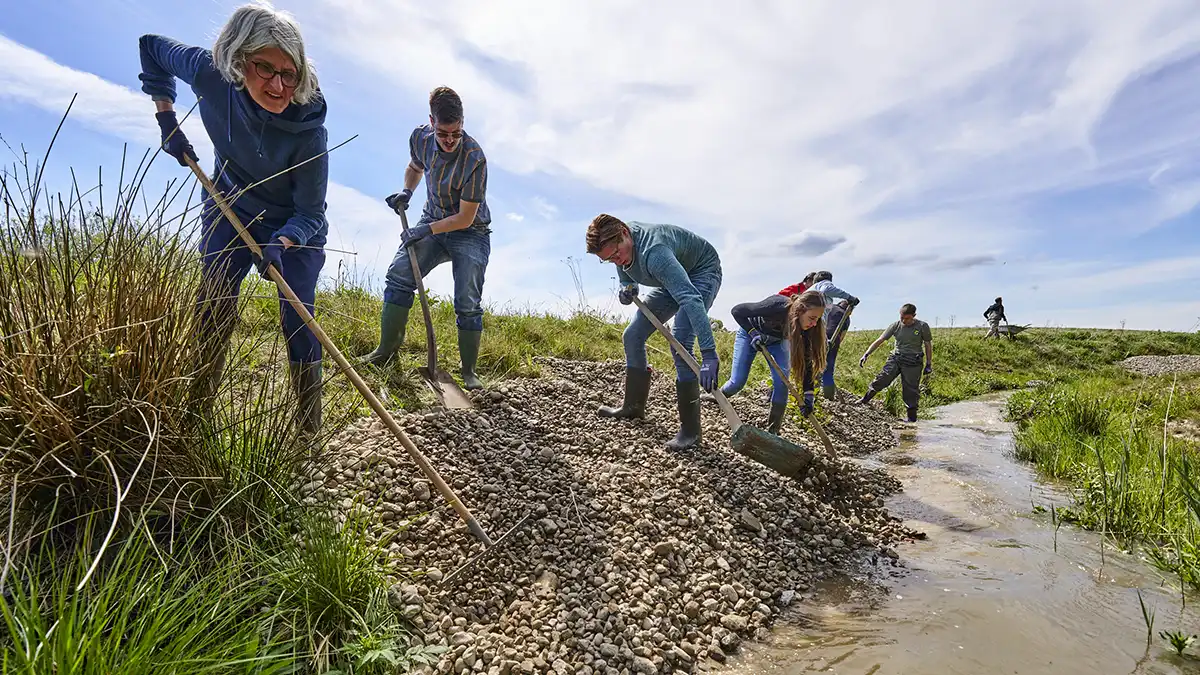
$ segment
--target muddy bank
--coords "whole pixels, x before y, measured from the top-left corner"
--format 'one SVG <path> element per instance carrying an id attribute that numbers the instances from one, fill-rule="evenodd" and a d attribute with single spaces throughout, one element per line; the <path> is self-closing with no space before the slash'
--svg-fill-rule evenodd
<path id="1" fill-rule="evenodd" d="M 729 450 L 727 426 L 716 407 L 704 406 L 704 442 L 698 449 L 672 454 L 663 445 L 677 430 L 672 373 L 655 373 L 647 419 L 638 422 L 600 419 L 595 408 L 620 401 L 623 364 L 542 360 L 542 378 L 509 381 L 476 396 L 477 410 L 400 416 L 398 420 L 495 538 L 532 511 L 534 520 L 486 563 L 448 586 L 437 583 L 481 548 L 377 420 L 365 419 L 333 441 L 333 462 L 300 488 L 308 504 L 330 504 L 341 514 L 359 514 L 373 521 L 369 531 L 385 541 L 399 579 L 390 599 L 426 634 L 427 641 L 451 646 L 435 672 L 690 673 L 706 662 L 722 661 L 746 639 L 760 638 L 795 596 L 836 573 L 866 564 L 896 565 L 894 544 L 912 534 L 884 509 L 884 499 L 900 486 L 887 472 L 842 459 L 816 461 L 802 483 L 784 477 Z M 853 453 L 865 452 L 856 443 L 881 445 L 892 438 L 888 420 L 877 411 L 833 403 L 830 432 L 853 427 L 857 435 L 839 439 Z M 733 400 L 747 422 L 766 420 L 766 398 L 753 393 Z M 807 438 L 790 419 L 783 434 L 802 443 Z"/>

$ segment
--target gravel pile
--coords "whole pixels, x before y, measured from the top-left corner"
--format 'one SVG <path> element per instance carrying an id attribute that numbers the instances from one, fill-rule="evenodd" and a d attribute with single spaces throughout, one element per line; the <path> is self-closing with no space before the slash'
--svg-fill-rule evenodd
<path id="1" fill-rule="evenodd" d="M 482 548 L 377 419 L 365 418 L 333 441 L 331 464 L 300 487 L 307 504 L 330 504 L 341 518 L 354 511 L 372 517 L 371 534 L 386 541 L 398 579 L 388 600 L 425 633 L 426 642 L 450 645 L 434 673 L 691 673 L 707 660 L 723 661 L 745 639 L 760 638 L 785 607 L 818 580 L 854 568 L 897 565 L 894 543 L 914 535 L 885 511 L 883 497 L 901 488 L 885 471 L 863 468 L 852 460 L 817 457 L 803 482 L 788 479 L 729 450 L 729 430 L 716 407 L 703 406 L 703 446 L 677 455 L 663 445 L 677 430 L 672 373 L 655 373 L 647 420 L 621 421 L 596 417 L 596 407 L 620 401 L 624 364 L 539 359 L 544 377 L 510 381 L 474 395 L 477 409 L 397 416 L 397 420 L 495 539 L 532 511 L 529 523 L 470 573 L 443 585 L 440 581 Z M 766 418 L 767 408 L 743 397 L 737 405 L 750 424 Z M 793 440 L 803 439 L 790 420 L 784 434 Z"/>
<path id="2" fill-rule="evenodd" d="M 1120 365 L 1133 372 L 1144 375 L 1159 375 L 1179 373 L 1189 373 L 1200 372 L 1200 355 L 1172 355 L 1168 356 L 1136 356 L 1125 359 Z"/>

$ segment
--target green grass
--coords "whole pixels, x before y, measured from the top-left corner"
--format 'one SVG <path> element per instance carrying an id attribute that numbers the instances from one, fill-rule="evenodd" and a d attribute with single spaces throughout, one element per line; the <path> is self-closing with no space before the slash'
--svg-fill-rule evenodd
<path id="1" fill-rule="evenodd" d="M 1070 382 L 1015 393 L 1008 402 L 1008 416 L 1017 423 L 1016 445 L 1018 458 L 1034 462 L 1045 475 L 1065 482 L 1073 490 L 1076 506 L 1059 514 L 1066 519 L 1129 543 L 1142 545 L 1151 561 L 1192 588 L 1200 588 L 1200 539 L 1196 527 L 1200 520 L 1200 467 L 1197 463 L 1197 439 L 1179 425 L 1200 420 L 1200 375 L 1144 378 L 1112 369 Z"/>

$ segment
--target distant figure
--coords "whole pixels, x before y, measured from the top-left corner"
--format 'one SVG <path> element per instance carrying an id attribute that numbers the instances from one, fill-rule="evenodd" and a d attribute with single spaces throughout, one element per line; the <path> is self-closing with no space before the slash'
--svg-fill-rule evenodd
<path id="1" fill-rule="evenodd" d="M 989 323 L 991 327 L 989 331 L 985 336 L 984 340 L 994 335 L 999 339 L 999 325 L 1001 321 L 1007 322 L 1002 301 L 1002 297 L 997 297 L 994 302 L 984 313 L 984 317 Z"/>
<path id="2" fill-rule="evenodd" d="M 916 319 L 916 306 L 908 302 L 900 308 L 900 320 L 892 324 L 868 348 L 860 360 L 860 367 L 864 366 L 869 355 L 890 337 L 895 337 L 895 347 L 881 371 L 870 385 L 859 403 L 865 404 L 880 391 L 889 386 L 899 374 L 902 381 L 902 394 L 907 410 L 908 422 L 916 422 L 920 390 L 922 352 L 925 360 L 924 375 L 932 375 L 932 340 L 931 329 L 926 322 Z"/>

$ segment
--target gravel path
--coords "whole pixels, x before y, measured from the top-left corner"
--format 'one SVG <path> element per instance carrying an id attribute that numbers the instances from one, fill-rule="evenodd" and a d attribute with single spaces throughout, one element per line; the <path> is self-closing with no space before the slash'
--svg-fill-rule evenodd
<path id="1" fill-rule="evenodd" d="M 785 478 L 729 449 L 729 431 L 716 406 L 703 406 L 704 441 L 701 447 L 676 455 L 664 447 L 677 429 L 672 373 L 655 372 L 647 420 L 604 420 L 594 413 L 598 405 L 619 403 L 624 364 L 539 359 L 544 377 L 501 382 L 493 391 L 475 393 L 476 410 L 398 415 L 397 420 L 495 539 L 531 511 L 530 523 L 475 570 L 445 586 L 438 582 L 482 548 L 377 420 L 366 417 L 332 442 L 333 463 L 300 488 L 308 504 L 330 504 L 339 514 L 362 513 L 375 520 L 370 533 L 385 539 L 398 580 L 388 600 L 424 631 L 426 641 L 451 646 L 432 673 L 690 673 L 736 650 L 741 640 L 761 638 L 786 605 L 820 579 L 867 565 L 897 565 L 894 543 L 914 535 L 883 509 L 883 497 L 901 488 L 896 478 L 846 459 L 816 459 L 803 483 Z M 828 430 L 849 455 L 892 445 L 891 420 L 877 408 L 824 403 L 830 411 Z M 747 423 L 762 424 L 767 416 L 766 397 L 762 391 L 733 399 Z M 820 445 L 787 420 L 783 434 L 820 454 Z"/>
<path id="2" fill-rule="evenodd" d="M 1200 355 L 1171 355 L 1169 356 L 1136 356 L 1125 359 L 1121 365 L 1133 372 L 1144 375 L 1159 375 L 1179 373 L 1191 373 L 1200 372 Z"/>

